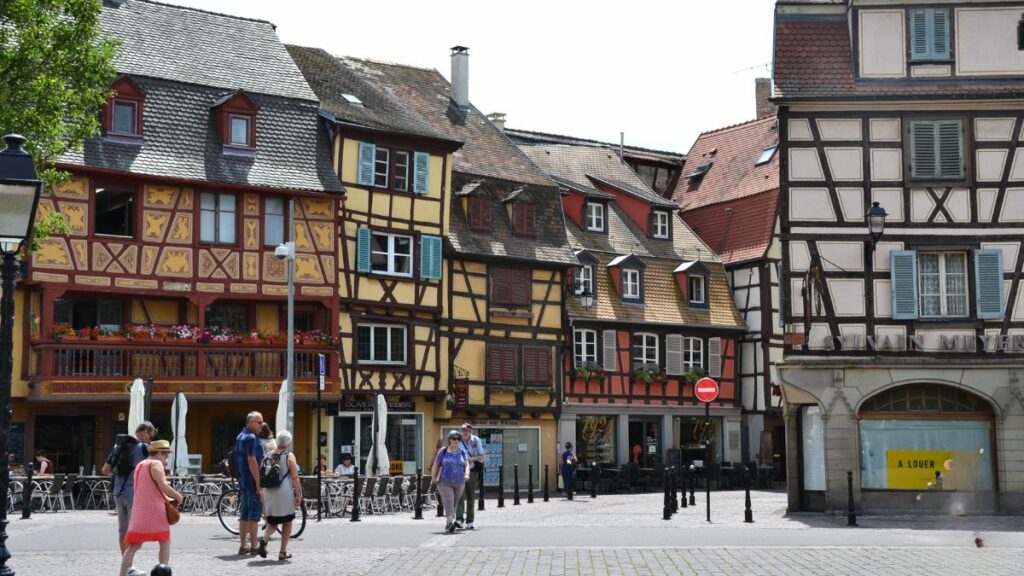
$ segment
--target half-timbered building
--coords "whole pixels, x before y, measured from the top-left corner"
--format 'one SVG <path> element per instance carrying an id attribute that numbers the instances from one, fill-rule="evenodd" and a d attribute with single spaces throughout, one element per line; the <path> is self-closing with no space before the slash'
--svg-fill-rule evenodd
<path id="1" fill-rule="evenodd" d="M 331 55 L 322 50 L 290 46 L 288 50 L 320 99 L 322 114 L 329 118 L 333 133 L 335 168 L 347 191 L 341 214 L 339 267 L 341 402 L 333 403 L 329 425 L 330 466 L 344 453 L 352 453 L 364 466 L 373 442 L 371 431 L 374 394 L 384 393 L 389 404 L 387 445 L 392 471 L 409 474 L 431 463 L 423 458 L 425 448 L 433 447 L 435 406 L 444 406 L 448 369 L 442 350 L 440 326 L 447 292 L 442 259 L 451 193 L 452 152 L 462 144 L 422 120 L 409 101 L 422 96 L 422 91 L 399 90 L 406 67 Z"/>
<path id="2" fill-rule="evenodd" d="M 566 282 L 566 355 L 559 367 L 564 375 L 563 401 L 559 429 L 560 438 L 574 439 L 583 466 L 637 464 L 636 470 L 657 470 L 667 462 L 703 460 L 716 469 L 719 463 L 740 459 L 740 413 L 736 371 L 736 342 L 744 331 L 730 296 L 721 260 L 680 220 L 675 203 L 658 195 L 608 146 L 579 143 L 572 145 L 519 141 L 521 149 L 559 184 L 569 241 L 579 262 Z M 711 424 L 704 418 L 704 405 L 694 397 L 693 383 L 705 374 L 719 381 L 721 392 L 711 408 Z M 711 440 L 710 454 L 704 444 Z"/>
<path id="3" fill-rule="evenodd" d="M 38 217 L 61 213 L 71 232 L 46 239 L 29 260 L 19 289 L 20 331 L 16 353 L 14 420 L 27 449 L 44 449 L 62 473 L 100 467 L 116 433 L 127 431 L 128 385 L 136 377 L 152 381 L 151 420 L 170 438 L 170 402 L 182 390 L 189 400 L 188 437 L 193 469 L 209 470 L 227 454 L 247 412 L 258 408 L 272 422 L 279 388 L 285 376 L 286 268 L 273 249 L 289 238 L 287 219 L 294 217 L 293 236 L 296 248 L 296 324 L 304 341 L 296 347 L 296 443 L 307 463 L 318 353 L 328 354 L 328 394 L 338 387 L 333 343 L 337 332 L 337 201 L 343 189 L 331 168 L 326 135 L 318 125 L 316 98 L 276 37 L 273 24 L 140 0 L 103 4 L 102 31 L 120 41 L 115 60 L 120 75 L 112 85 L 113 96 L 102 109 L 103 133 L 58 160 L 57 167 L 70 173 L 70 180 L 43 195 Z"/>
<path id="4" fill-rule="evenodd" d="M 779 376 L 786 404 L 790 508 L 835 509 L 847 506 L 847 474 L 851 474 L 856 506 L 870 510 L 1021 511 L 1024 507 L 1024 446 L 1024 397 L 1020 385 L 1024 332 L 1024 246 L 1023 136 L 1024 2 L 890 2 L 859 0 L 836 2 L 786 0 L 777 4 L 775 24 L 775 84 L 779 115 L 785 360 Z"/>
<path id="5" fill-rule="evenodd" d="M 687 166 L 671 197 L 678 204 L 683 220 L 723 261 L 735 304 L 748 330 L 739 344 L 737 370 L 743 415 L 742 455 L 745 461 L 756 462 L 761 466 L 775 466 L 778 476 L 784 472 L 785 436 L 781 412 L 781 396 L 773 393 L 772 367 L 782 359 L 782 331 L 778 314 L 781 249 L 777 233 L 778 163 L 778 131 L 773 109 L 768 105 L 766 118 L 703 133 L 689 150 Z"/>

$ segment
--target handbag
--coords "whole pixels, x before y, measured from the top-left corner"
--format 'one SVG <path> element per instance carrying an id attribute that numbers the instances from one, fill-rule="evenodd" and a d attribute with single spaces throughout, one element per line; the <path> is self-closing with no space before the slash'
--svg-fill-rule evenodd
<path id="1" fill-rule="evenodd" d="M 166 517 L 169 525 L 174 525 L 180 521 L 180 512 L 175 501 L 169 498 L 160 490 L 160 486 L 153 477 L 151 472 L 151 479 L 156 487 L 158 492 L 162 498 L 165 506 Z"/>

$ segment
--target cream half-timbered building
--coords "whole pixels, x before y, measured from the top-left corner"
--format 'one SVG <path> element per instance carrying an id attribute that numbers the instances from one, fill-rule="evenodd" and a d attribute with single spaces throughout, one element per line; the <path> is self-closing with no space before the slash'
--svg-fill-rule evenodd
<path id="1" fill-rule="evenodd" d="M 1024 295 L 1020 285 L 1024 256 L 1024 148 L 1022 2 L 853 2 L 788 1 L 777 4 L 775 28 L 775 85 L 780 121 L 785 363 L 779 374 L 787 409 L 790 508 L 835 509 L 846 505 L 846 471 L 852 471 L 858 508 L 881 509 L 1020 511 L 1024 505 L 1024 450 L 1018 442 L 1024 426 L 1024 396 L 1020 387 L 1024 342 Z M 883 235 L 873 241 L 866 214 L 875 202 L 887 213 Z"/>

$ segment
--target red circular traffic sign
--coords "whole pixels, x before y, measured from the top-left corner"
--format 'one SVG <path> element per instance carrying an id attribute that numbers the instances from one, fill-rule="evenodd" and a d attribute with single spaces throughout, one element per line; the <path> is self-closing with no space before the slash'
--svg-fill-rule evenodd
<path id="1" fill-rule="evenodd" d="M 719 386 L 717 382 L 711 378 L 705 377 L 698 380 L 695 384 L 694 389 L 697 399 L 708 404 L 718 398 L 719 392 Z"/>

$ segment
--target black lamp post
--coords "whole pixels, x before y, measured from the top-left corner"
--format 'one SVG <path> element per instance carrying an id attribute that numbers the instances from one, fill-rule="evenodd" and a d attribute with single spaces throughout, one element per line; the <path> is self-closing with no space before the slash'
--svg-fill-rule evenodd
<path id="1" fill-rule="evenodd" d="M 32 156 L 22 148 L 25 138 L 15 134 L 3 136 L 6 148 L 0 152 L 0 259 L 0 279 L 2 287 L 2 297 L 0 301 L 0 493 L 6 498 L 9 493 L 9 449 L 12 407 L 11 395 L 13 360 L 12 355 L 13 345 L 14 297 L 15 284 L 19 270 L 17 256 L 25 240 L 30 238 L 42 187 L 34 167 Z M 0 576 L 12 576 L 15 572 L 5 564 L 11 556 L 6 547 L 7 505 L 0 505 Z"/>
<path id="2" fill-rule="evenodd" d="M 879 202 L 872 202 L 872 206 L 868 210 L 866 214 L 866 218 L 868 225 L 869 232 L 872 242 L 872 249 L 874 249 L 875 245 L 884 233 L 885 224 L 885 220 L 888 215 L 885 210 L 881 207 Z"/>

